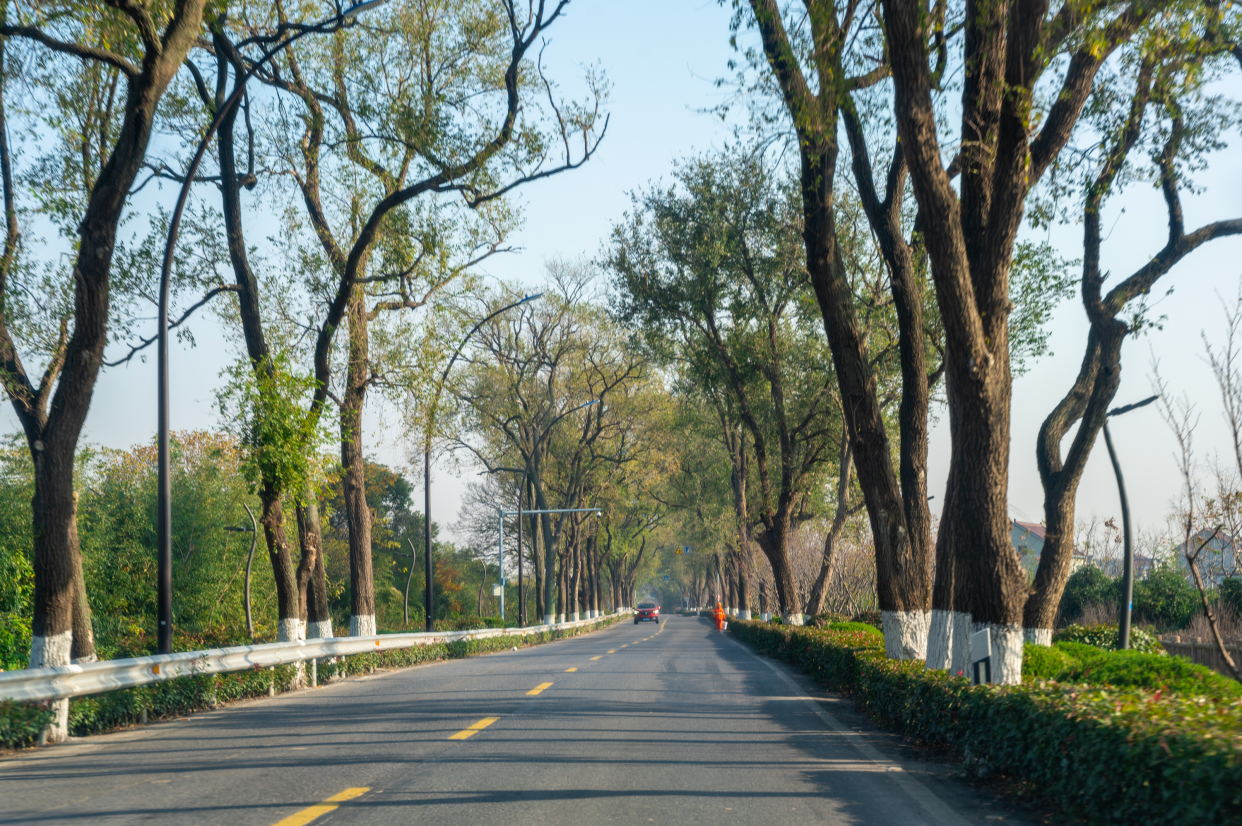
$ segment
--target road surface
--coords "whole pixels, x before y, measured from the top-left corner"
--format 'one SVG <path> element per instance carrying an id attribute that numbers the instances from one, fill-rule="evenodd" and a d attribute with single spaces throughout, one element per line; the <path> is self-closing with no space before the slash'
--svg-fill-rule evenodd
<path id="1" fill-rule="evenodd" d="M 531 648 L 348 679 L 324 687 L 236 705 L 174 721 L 82 740 L 0 761 L 0 824 L 120 824 L 127 823 L 339 826 L 343 824 L 761 824 L 944 824 L 1027 823 L 1018 812 L 954 778 L 948 766 L 917 761 L 893 737 L 872 732 L 841 700 L 833 701 L 786 667 L 760 657 L 698 618 L 668 617 L 661 625 L 624 623 L 604 631 Z"/>

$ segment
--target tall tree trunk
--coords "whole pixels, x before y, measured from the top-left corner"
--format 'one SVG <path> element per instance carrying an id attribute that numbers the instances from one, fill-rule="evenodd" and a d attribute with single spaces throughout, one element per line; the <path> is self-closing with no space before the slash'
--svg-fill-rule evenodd
<path id="1" fill-rule="evenodd" d="M 317 502 L 312 492 L 303 495 L 302 501 L 297 508 L 297 516 L 302 557 L 299 567 L 299 583 L 301 583 L 303 567 L 309 567 L 308 581 L 305 587 L 306 623 L 306 639 L 329 638 L 333 636 L 331 616 L 328 603 L 325 571 L 322 550 L 322 534 Z"/>
<path id="2" fill-rule="evenodd" d="M 340 413 L 341 457 L 344 474 L 343 495 L 348 528 L 351 579 L 350 586 L 351 605 L 350 636 L 371 636 L 377 634 L 376 625 L 371 540 L 371 513 L 366 499 L 365 466 L 362 444 L 362 420 L 369 368 L 369 335 L 364 289 L 360 284 L 354 288 L 347 311 L 349 350 L 347 364 L 346 386 Z"/>
<path id="3" fill-rule="evenodd" d="M 221 180 L 220 188 L 226 240 L 235 282 L 241 326 L 248 356 L 261 393 L 279 392 L 267 385 L 276 373 L 264 334 L 258 283 L 249 263 L 243 226 L 241 189 L 254 184 L 253 169 L 242 175 L 238 173 L 236 162 L 235 125 L 240 108 L 234 108 L 222 119 L 217 135 L 218 160 Z M 261 522 L 277 591 L 278 640 L 304 639 L 305 592 L 303 575 L 294 569 L 285 531 L 282 497 L 285 481 L 267 471 L 260 482 Z M 246 70 L 241 59 L 221 32 L 213 34 L 217 63 L 217 83 L 214 102 L 216 108 L 222 107 L 228 97 L 227 80 L 231 68 L 237 77 Z M 258 449 L 272 449 L 269 444 Z"/>
<path id="4" fill-rule="evenodd" d="M 77 529 L 76 511 L 78 502 L 78 495 L 75 491 L 73 499 L 75 512 L 70 526 L 73 555 L 74 575 L 73 637 L 71 655 L 72 662 L 77 664 L 97 661 L 91 613 L 84 576 L 83 561 Z"/>
<path id="5" fill-rule="evenodd" d="M 304 639 L 304 630 L 301 619 L 301 598 L 298 586 L 298 574 L 293 562 L 285 529 L 283 504 L 280 496 L 271 484 L 264 484 L 260 491 L 261 511 L 260 521 L 273 570 L 277 595 L 278 621 L 278 641 L 294 641 Z"/>
<path id="6" fill-rule="evenodd" d="M 8 328 L 8 314 L 0 310 L 0 370 L 30 448 L 34 470 L 32 509 L 34 593 L 29 668 L 69 665 L 73 652 L 74 609 L 86 598 L 76 596 L 74 473 L 74 457 L 106 346 L 110 297 L 110 275 L 118 224 L 147 149 L 158 102 L 195 41 L 202 19 L 203 0 L 181 0 L 175 7 L 157 48 L 144 55 L 140 67 L 126 78 L 125 110 L 116 141 L 94 184 L 78 227 L 78 247 L 73 270 L 74 302 L 72 332 L 36 387 L 27 375 Z M 11 162 L 6 139 L 0 149 L 8 234 L 0 299 L 7 291 L 8 268 L 17 239 Z M 46 737 L 52 743 L 67 738 L 68 701 L 58 701 Z M 93 646 L 81 640 L 78 651 L 93 654 Z"/>

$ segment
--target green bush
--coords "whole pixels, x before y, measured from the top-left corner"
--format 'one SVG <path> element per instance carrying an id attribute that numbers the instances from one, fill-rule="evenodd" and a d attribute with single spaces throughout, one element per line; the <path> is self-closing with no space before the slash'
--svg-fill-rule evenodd
<path id="1" fill-rule="evenodd" d="M 34 743 L 40 733 L 51 721 L 54 713 L 48 704 L 44 703 L 21 704 L 10 701 L 0 701 L 0 747 L 13 749 L 26 747 Z"/>
<path id="2" fill-rule="evenodd" d="M 1024 680 L 1035 679 L 1052 680 L 1078 663 L 1077 659 L 1059 645 L 1049 646 L 1029 644 L 1024 645 L 1022 673 Z"/>
<path id="3" fill-rule="evenodd" d="M 1119 600 L 1118 583 L 1095 565 L 1084 565 L 1073 572 L 1068 579 L 1059 606 L 1059 616 L 1067 620 L 1076 620 L 1081 616 L 1085 607 L 1091 604 L 1117 604 Z"/>
<path id="4" fill-rule="evenodd" d="M 1153 689 L 1206 696 L 1221 701 L 1242 699 L 1242 685 L 1207 668 L 1177 657 L 1134 651 L 1107 651 L 1084 643 L 1060 642 L 1051 647 L 1028 645 L 1024 646 L 1023 680 L 1054 680 L 1058 682 Z"/>
<path id="5" fill-rule="evenodd" d="M 1135 621 L 1152 625 L 1161 630 L 1179 630 L 1186 627 L 1202 606 L 1197 589 L 1176 566 L 1169 565 L 1158 569 L 1134 583 L 1133 614 Z"/>
<path id="6" fill-rule="evenodd" d="M 1071 642 L 1084 644 L 1107 650 L 1117 650 L 1119 639 L 1119 629 L 1117 625 L 1109 624 L 1096 624 L 1084 626 L 1075 624 L 1060 630 L 1053 637 L 1054 642 Z M 1130 650 L 1154 654 L 1162 654 L 1166 652 L 1157 637 L 1143 629 L 1132 627 L 1130 635 Z"/>
<path id="7" fill-rule="evenodd" d="M 830 629 L 835 631 L 854 632 L 861 633 L 877 637 L 882 640 L 883 638 L 883 632 L 870 624 L 859 622 L 834 622 L 826 626 Z"/>
<path id="8" fill-rule="evenodd" d="M 853 617 L 852 621 L 858 623 L 865 623 L 878 629 L 882 629 L 882 613 L 877 610 L 870 610 L 861 612 Z"/>
<path id="9" fill-rule="evenodd" d="M 824 628 L 836 623 L 848 622 L 850 618 L 847 614 L 832 612 L 826 612 L 815 615 L 806 622 L 806 625 L 818 628 Z"/>
<path id="10" fill-rule="evenodd" d="M 971 686 L 968 680 L 925 668 L 920 661 L 887 661 L 880 638 L 860 632 L 779 627 L 753 622 L 735 622 L 729 631 L 764 654 L 790 662 L 833 690 L 845 692 L 880 723 L 928 746 L 950 751 L 975 775 L 997 774 L 1017 779 L 1078 820 L 1096 823 L 1194 824 L 1242 821 L 1242 702 L 1219 702 L 1198 694 L 1040 682 L 1018 686 Z"/>

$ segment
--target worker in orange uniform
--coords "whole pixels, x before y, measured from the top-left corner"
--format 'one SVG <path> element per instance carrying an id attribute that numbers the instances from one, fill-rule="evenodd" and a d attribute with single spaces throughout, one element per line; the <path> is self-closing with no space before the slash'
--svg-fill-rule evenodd
<path id="1" fill-rule="evenodd" d="M 720 602 L 718 602 L 714 610 L 713 615 L 715 620 L 717 631 L 724 631 L 724 626 L 726 614 Z"/>

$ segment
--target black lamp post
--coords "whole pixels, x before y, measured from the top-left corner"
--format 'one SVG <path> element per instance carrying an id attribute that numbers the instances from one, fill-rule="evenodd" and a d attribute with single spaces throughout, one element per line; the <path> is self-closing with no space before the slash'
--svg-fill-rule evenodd
<path id="1" fill-rule="evenodd" d="M 517 552 L 518 560 L 518 590 L 519 602 L 518 621 L 519 627 L 525 627 L 525 593 L 523 587 L 523 546 L 522 542 L 523 530 L 522 516 L 525 486 L 531 462 L 536 454 L 538 449 L 539 443 L 557 422 L 571 413 L 598 403 L 598 398 L 584 403 L 560 414 L 555 418 L 537 435 L 530 455 L 524 468 L 520 484 L 517 513 L 518 525 Z"/>
<path id="2" fill-rule="evenodd" d="M 425 489 L 424 529 L 425 597 L 425 629 L 429 632 L 433 630 L 434 616 L 433 587 L 433 557 L 431 539 L 431 521 L 430 517 L 431 499 L 430 453 L 431 447 L 431 439 L 439 401 L 449 372 L 465 346 L 473 335 L 486 323 L 497 316 L 511 309 L 542 297 L 543 293 L 527 296 L 493 312 L 474 325 L 458 346 L 442 374 L 428 416 L 424 455 Z"/>
<path id="3" fill-rule="evenodd" d="M 1123 527 L 1123 546 L 1124 558 L 1121 615 L 1119 626 L 1119 648 L 1125 650 L 1129 648 L 1129 641 L 1131 622 L 1134 568 L 1130 514 L 1123 476 L 1108 426 L 1108 418 L 1120 415 L 1145 406 L 1157 400 L 1158 396 L 1152 396 L 1137 403 L 1113 409 L 1107 413 L 1103 426 L 1104 437 L 1117 482 L 1122 511 Z"/>
<path id="4" fill-rule="evenodd" d="M 201 141 L 187 170 L 170 223 L 161 272 L 157 336 L 158 454 L 157 551 L 157 651 L 162 654 L 171 653 L 172 629 L 171 481 L 169 422 L 169 373 L 168 337 L 169 285 L 180 224 L 191 186 L 207 149 L 222 121 L 240 102 L 248 80 L 271 58 L 306 35 L 336 31 L 352 21 L 359 13 L 384 4 L 388 0 L 364 0 L 315 25 L 282 26 L 274 37 L 257 40 L 262 42 L 288 35 L 285 39 L 268 48 L 239 79 L 235 90 L 219 110 Z"/>

